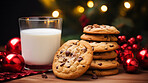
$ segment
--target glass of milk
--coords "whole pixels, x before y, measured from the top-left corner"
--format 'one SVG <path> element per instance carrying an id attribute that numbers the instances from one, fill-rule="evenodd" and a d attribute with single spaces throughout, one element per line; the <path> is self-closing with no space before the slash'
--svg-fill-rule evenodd
<path id="1" fill-rule="evenodd" d="M 61 18 L 45 17 L 21 17 L 20 19 L 19 17 L 20 34 L 21 38 L 22 54 L 23 57 L 25 61 L 26 67 L 28 69 L 30 69 L 38 71 L 51 70 L 51 69 L 53 58 L 56 52 L 60 46 L 61 37 L 62 27 L 62 20 Z"/>

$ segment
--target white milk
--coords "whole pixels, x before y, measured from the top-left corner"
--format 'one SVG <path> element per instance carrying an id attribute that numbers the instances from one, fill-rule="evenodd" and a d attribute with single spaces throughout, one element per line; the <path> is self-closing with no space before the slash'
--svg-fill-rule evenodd
<path id="1" fill-rule="evenodd" d="M 60 46 L 61 32 L 61 30 L 54 29 L 50 28 L 40 28 L 36 29 L 31 29 L 21 30 L 21 39 L 22 51 L 22 55 L 24 58 L 26 64 L 29 65 L 47 65 L 51 63 L 52 63 L 54 55 Z"/>

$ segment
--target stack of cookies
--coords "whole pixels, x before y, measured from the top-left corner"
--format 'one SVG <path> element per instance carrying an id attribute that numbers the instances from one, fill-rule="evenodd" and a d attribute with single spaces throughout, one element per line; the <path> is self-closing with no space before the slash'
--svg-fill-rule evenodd
<path id="1" fill-rule="evenodd" d="M 116 39 L 115 34 L 119 34 L 120 33 L 114 26 L 102 25 L 95 24 L 93 25 L 89 25 L 85 27 L 84 26 L 83 32 L 86 33 L 82 35 L 81 38 L 83 40 L 84 40 L 88 41 L 91 46 L 93 50 L 93 61 L 91 63 L 89 70 L 87 70 L 86 74 L 92 74 L 92 75 L 94 74 L 100 76 L 111 75 L 116 74 L 118 73 L 118 69 L 117 68 L 119 64 L 115 59 L 117 56 L 116 52 L 114 51 L 119 47 L 117 43 L 116 44 L 117 38 Z"/>

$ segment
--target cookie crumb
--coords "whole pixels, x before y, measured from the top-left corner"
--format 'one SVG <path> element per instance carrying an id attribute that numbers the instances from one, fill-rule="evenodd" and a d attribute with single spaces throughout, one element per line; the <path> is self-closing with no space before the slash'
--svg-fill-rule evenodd
<path id="1" fill-rule="evenodd" d="M 41 76 L 43 77 L 41 78 L 48 78 L 46 74 L 47 73 L 43 73 Z"/>

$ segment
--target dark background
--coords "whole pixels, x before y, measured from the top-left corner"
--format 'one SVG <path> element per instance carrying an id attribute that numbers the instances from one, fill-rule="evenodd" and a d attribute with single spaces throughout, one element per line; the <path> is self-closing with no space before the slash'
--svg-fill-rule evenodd
<path id="1" fill-rule="evenodd" d="M 139 34 L 143 36 L 143 39 L 142 44 L 144 47 L 148 47 L 148 29 L 147 25 L 148 13 L 148 0 L 93 0 L 95 4 L 93 8 L 88 8 L 87 5 L 87 1 L 89 0 L 2 0 L 1 3 L 1 19 L 0 42 L 0 46 L 1 46 L 5 45 L 8 41 L 10 39 L 14 37 L 19 37 L 19 30 L 18 19 L 19 17 L 36 16 L 50 16 L 53 11 L 58 9 L 60 12 L 60 16 L 58 16 L 63 18 L 63 30 L 62 37 L 63 41 L 65 41 L 69 39 L 79 39 L 79 38 L 82 33 L 83 26 L 96 23 L 99 24 L 104 24 L 113 25 L 117 27 L 117 29 L 119 29 L 121 33 L 120 35 L 124 35 L 128 38 L 127 39 L 131 37 L 135 37 Z M 82 13 L 74 12 L 74 10 L 78 5 L 83 6 L 85 10 L 84 13 Z M 130 9 L 125 9 L 123 5 L 124 1 L 128 1 L 132 4 Z M 99 9 L 103 4 L 107 5 L 108 9 L 108 11 L 104 13 L 99 10 Z M 84 20 L 81 19 L 84 18 Z"/>

